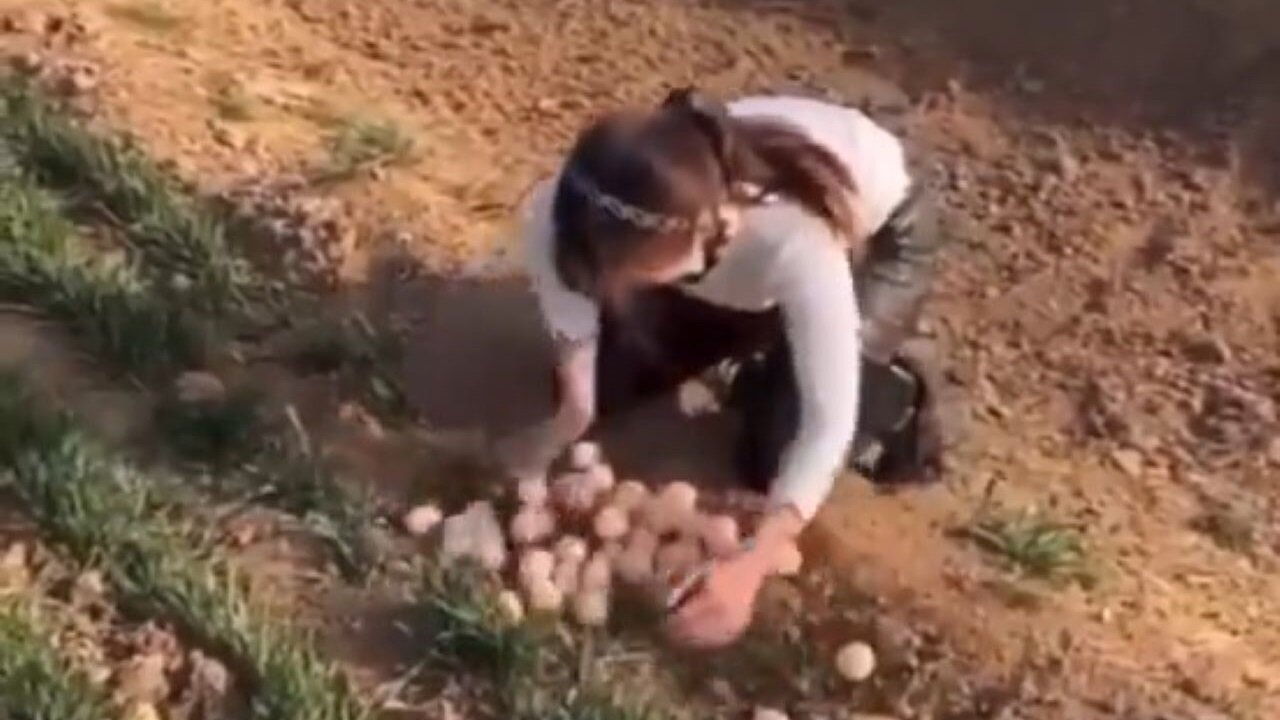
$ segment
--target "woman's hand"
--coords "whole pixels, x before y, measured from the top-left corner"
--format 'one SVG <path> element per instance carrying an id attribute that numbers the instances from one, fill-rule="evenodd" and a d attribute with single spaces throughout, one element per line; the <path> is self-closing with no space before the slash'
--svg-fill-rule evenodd
<path id="1" fill-rule="evenodd" d="M 803 528 L 804 520 L 793 506 L 788 505 L 771 510 L 763 519 L 749 548 L 735 556 L 714 564 L 703 582 L 702 589 L 671 618 L 668 625 L 668 632 L 677 643 L 700 649 L 722 647 L 735 641 L 742 635 L 751 621 L 757 596 L 765 578 L 770 574 L 783 547 L 793 542 Z"/>
<path id="2" fill-rule="evenodd" d="M 715 563 L 703 582 L 702 589 L 669 620 L 668 632 L 677 643 L 699 649 L 708 649 L 722 647 L 738 639 L 749 625 L 754 609 L 755 599 L 768 572 L 768 562 L 755 550 Z"/>

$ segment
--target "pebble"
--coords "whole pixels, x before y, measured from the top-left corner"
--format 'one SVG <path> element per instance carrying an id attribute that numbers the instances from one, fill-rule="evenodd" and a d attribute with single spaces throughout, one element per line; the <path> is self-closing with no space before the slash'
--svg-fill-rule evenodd
<path id="1" fill-rule="evenodd" d="M 1142 454 L 1136 450 L 1125 448 L 1113 450 L 1111 454 L 1111 459 L 1119 469 L 1131 478 L 1137 479 L 1142 475 L 1144 464 Z"/>
<path id="2" fill-rule="evenodd" d="M 175 390 L 178 400 L 184 403 L 202 403 L 217 404 L 225 400 L 227 392 L 224 384 L 217 376 L 207 372 L 199 371 L 190 371 L 179 376 L 174 384 Z"/>

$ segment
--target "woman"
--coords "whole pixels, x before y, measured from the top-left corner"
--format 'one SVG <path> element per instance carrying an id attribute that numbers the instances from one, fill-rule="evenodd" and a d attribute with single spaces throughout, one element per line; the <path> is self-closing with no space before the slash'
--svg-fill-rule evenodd
<path id="1" fill-rule="evenodd" d="M 501 454 L 517 476 L 537 476 L 598 418 L 616 413 L 728 360 L 738 367 L 729 400 L 746 420 L 737 458 L 745 482 L 769 493 L 770 505 L 748 550 L 713 567 L 699 593 L 672 617 L 670 630 L 682 642 L 702 648 L 727 644 L 745 629 L 767 567 L 780 546 L 793 540 L 827 497 L 835 475 L 849 463 L 880 482 L 931 476 L 940 452 L 930 384 L 903 352 L 931 283 L 935 241 L 897 139 L 856 110 L 798 97 L 755 97 L 721 105 L 690 90 L 679 90 L 653 112 L 621 113 L 599 120 L 581 135 L 557 177 L 534 192 L 528 207 L 524 236 L 528 270 L 557 350 L 557 410 L 550 419 L 502 443 Z"/>

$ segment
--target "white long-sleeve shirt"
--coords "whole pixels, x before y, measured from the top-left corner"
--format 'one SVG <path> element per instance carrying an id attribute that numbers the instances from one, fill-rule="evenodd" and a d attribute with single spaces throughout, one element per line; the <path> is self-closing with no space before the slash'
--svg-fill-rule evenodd
<path id="1" fill-rule="evenodd" d="M 679 286 L 682 291 L 712 304 L 745 311 L 780 309 L 792 355 L 801 404 L 798 433 L 784 453 L 770 496 L 775 503 L 792 505 L 808 520 L 829 494 L 834 478 L 841 468 L 856 428 L 860 383 L 860 318 L 845 244 L 836 237 L 827 223 L 796 203 L 781 199 L 745 209 L 740 228 L 717 264 L 695 284 Z M 788 97 L 752 97 L 729 104 L 733 116 L 774 118 L 785 121 L 831 152 L 848 169 L 857 191 L 849 198 L 860 225 L 872 231 L 880 227 L 909 192 L 911 182 L 900 141 L 857 110 L 814 100 Z M 555 187 L 554 177 L 533 192 L 527 205 L 523 235 L 526 265 L 549 329 L 560 338 L 589 345 L 598 335 L 601 311 L 595 301 L 566 287 L 555 270 L 551 208 Z"/>

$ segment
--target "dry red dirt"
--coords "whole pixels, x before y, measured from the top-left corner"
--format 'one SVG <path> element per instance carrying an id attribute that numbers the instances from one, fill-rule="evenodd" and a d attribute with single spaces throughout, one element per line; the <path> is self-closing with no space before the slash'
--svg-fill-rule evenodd
<path id="1" fill-rule="evenodd" d="M 417 141 L 414 162 L 324 190 L 359 229 L 359 243 L 343 259 L 340 290 L 419 323 L 406 371 L 429 417 L 457 423 L 454 401 L 477 406 L 496 383 L 514 392 L 539 372 L 459 331 L 487 324 L 486 342 L 501 339 L 497 321 L 481 323 L 457 290 L 427 290 L 407 272 L 376 273 L 389 246 L 446 274 L 508 242 L 511 207 L 592 113 L 625 103 L 652 103 L 672 84 L 695 82 L 721 94 L 790 89 L 860 104 L 909 139 L 947 208 L 951 245 L 931 320 L 970 412 L 948 481 L 938 488 L 877 497 L 858 481 L 845 482 L 811 535 L 854 587 L 943 632 L 953 650 L 996 676 L 1031 678 L 1029 717 L 1280 717 L 1280 110 L 1280 7 L 1265 1 L 1148 0 L 1029 3 L 1012 0 L 655 0 L 496 0 L 219 0 L 159 3 L 177 22 L 159 29 L 121 10 L 158 3 L 0 0 L 10 24 L 3 42 L 89 60 L 102 71 L 89 96 L 107 126 L 133 133 L 151 151 L 210 192 L 256 178 L 303 171 L 321 161 L 336 118 L 392 119 Z M 974 548 L 946 531 L 967 521 L 989 488 L 1002 503 L 1039 506 L 1083 526 L 1103 580 L 1092 590 L 1034 588 L 1034 601 L 1011 599 L 1007 581 Z M 247 120 L 219 117 L 218 87 L 241 87 L 251 107 Z M 1207 518 L 1247 529 L 1248 548 L 1228 550 L 1203 528 Z M 378 461 L 371 483 L 415 477 L 369 449 L 349 452 L 352 462 Z M 71 13 L 88 31 L 66 40 L 38 20 Z M 526 327 L 527 303 L 516 297 L 493 301 L 512 325 Z"/>

